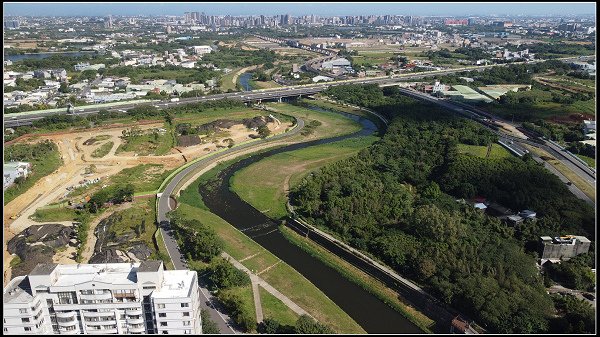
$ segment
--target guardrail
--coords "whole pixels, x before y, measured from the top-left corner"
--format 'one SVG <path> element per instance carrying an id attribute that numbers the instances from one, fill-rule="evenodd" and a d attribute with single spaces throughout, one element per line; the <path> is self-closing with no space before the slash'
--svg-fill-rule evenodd
<path id="1" fill-rule="evenodd" d="M 596 173 L 596 170 L 593 168 L 587 163 L 576 155 L 569 151 L 565 148 L 559 144 L 551 140 L 546 140 L 550 143 L 558 147 L 563 151 L 567 153 L 568 155 L 582 164 L 583 164 L 589 169 L 593 172 Z"/>

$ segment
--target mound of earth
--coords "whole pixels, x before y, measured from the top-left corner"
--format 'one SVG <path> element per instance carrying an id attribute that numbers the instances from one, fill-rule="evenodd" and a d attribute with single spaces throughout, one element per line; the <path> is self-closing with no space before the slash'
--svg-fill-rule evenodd
<path id="1" fill-rule="evenodd" d="M 178 136 L 177 139 L 178 146 L 181 146 L 186 147 L 201 144 L 202 142 L 198 135 L 184 135 L 182 136 Z"/>
<path id="2" fill-rule="evenodd" d="M 77 236 L 74 227 L 69 227 L 58 224 L 46 224 L 42 225 L 37 225 L 29 227 L 11 239 L 7 244 L 7 249 L 9 253 L 19 255 L 21 262 L 12 269 L 12 276 L 19 276 L 28 274 L 38 263 L 52 263 L 52 258 L 55 254 L 57 249 L 69 245 L 75 245 Z"/>
<path id="3" fill-rule="evenodd" d="M 115 213 L 110 216 L 99 223 L 95 230 L 94 234 L 97 238 L 94 249 L 94 253 L 88 263 L 107 263 L 130 262 L 135 262 L 148 259 L 153 251 L 143 242 L 138 240 L 138 232 L 145 232 L 145 224 L 139 224 L 122 233 L 117 234 L 114 228 L 115 223 L 122 221 L 122 214 Z"/>
<path id="4" fill-rule="evenodd" d="M 274 120 L 270 117 L 261 116 L 257 116 L 252 118 L 247 119 L 243 119 L 242 123 L 248 128 L 251 129 L 257 129 L 257 128 L 265 125 L 270 122 L 274 122 Z"/>

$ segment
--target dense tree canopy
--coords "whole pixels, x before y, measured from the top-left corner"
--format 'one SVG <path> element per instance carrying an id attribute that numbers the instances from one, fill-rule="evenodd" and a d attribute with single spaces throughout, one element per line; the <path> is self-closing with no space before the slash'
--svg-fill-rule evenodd
<path id="1" fill-rule="evenodd" d="M 487 159 L 458 153 L 456 143 L 486 145 L 496 140 L 496 136 L 477 124 L 436 108 L 399 95 L 395 89 L 381 90 L 375 86 L 347 86 L 328 89 L 328 93 L 338 99 L 372 108 L 388 116 L 392 121 L 382 139 L 356 156 L 327 166 L 307 177 L 291 193 L 290 197 L 299 214 L 318 226 L 328 229 L 357 248 L 368 251 L 402 273 L 420 282 L 439 298 L 470 315 L 492 332 L 511 333 L 538 333 L 549 331 L 549 323 L 554 311 L 553 302 L 544 289 L 543 279 L 535 266 L 535 253 L 525 251 L 526 244 L 542 235 L 579 233 L 594 237 L 594 210 L 572 195 L 559 179 L 528 158 Z M 480 195 L 516 210 L 534 209 L 542 219 L 527 227 L 510 227 L 470 206 L 456 202 L 455 198 L 469 198 Z"/>

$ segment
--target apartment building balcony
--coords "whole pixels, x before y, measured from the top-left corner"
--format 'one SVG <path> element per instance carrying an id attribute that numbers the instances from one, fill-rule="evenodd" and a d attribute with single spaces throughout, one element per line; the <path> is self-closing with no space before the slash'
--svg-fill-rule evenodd
<path id="1" fill-rule="evenodd" d="M 142 315 L 143 313 L 141 308 L 136 308 L 138 309 L 130 310 L 126 310 L 125 314 L 126 313 L 128 315 L 134 316 L 135 315 Z"/>
<path id="2" fill-rule="evenodd" d="M 56 321 L 59 326 L 59 328 L 63 327 L 76 326 L 78 323 L 78 321 L 74 319 L 67 322 Z"/>
<path id="3" fill-rule="evenodd" d="M 60 334 L 66 334 L 70 335 L 75 334 L 79 334 L 79 329 L 77 328 L 71 330 L 67 330 L 65 327 L 61 326 L 60 327 L 60 322 L 59 325 L 59 330 Z"/>
<path id="4" fill-rule="evenodd" d="M 127 321 L 128 324 L 142 324 L 144 323 L 144 319 L 141 317 L 137 318 L 128 318 Z"/>
<path id="5" fill-rule="evenodd" d="M 135 333 L 145 333 L 145 327 L 143 325 L 140 327 L 130 327 L 128 328 L 128 332 Z"/>
<path id="6" fill-rule="evenodd" d="M 112 299 L 112 294 L 109 292 L 105 292 L 101 294 L 81 294 L 79 295 L 81 300 L 103 300 Z"/>
<path id="7" fill-rule="evenodd" d="M 110 310 L 112 311 L 100 312 L 88 312 L 84 311 L 83 314 L 83 316 L 87 318 L 102 317 L 113 316 L 115 315 L 114 311 Z"/>
<path id="8" fill-rule="evenodd" d="M 92 330 L 94 334 L 117 334 L 118 332 L 119 331 L 115 328 L 110 328 L 112 329 L 108 329 Z"/>
<path id="9" fill-rule="evenodd" d="M 56 315 L 56 317 L 59 318 L 74 318 L 76 314 L 76 312 L 74 311 L 62 312 L 58 312 L 57 310 Z"/>

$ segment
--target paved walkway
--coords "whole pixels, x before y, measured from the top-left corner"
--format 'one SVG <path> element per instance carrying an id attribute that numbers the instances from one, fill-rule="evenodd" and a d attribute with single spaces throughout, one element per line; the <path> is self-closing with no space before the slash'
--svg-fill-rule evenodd
<path id="1" fill-rule="evenodd" d="M 229 260 L 236 268 L 241 270 L 247 273 L 250 277 L 252 282 L 255 301 L 255 307 L 257 304 L 256 296 L 260 297 L 258 291 L 259 291 L 258 286 L 260 285 L 264 289 L 281 301 L 293 311 L 299 315 L 305 315 L 312 316 L 286 296 L 281 293 L 273 287 L 268 283 L 258 276 L 254 274 L 247 268 L 228 254 L 224 252 L 220 255 Z M 262 317 L 262 306 L 260 310 L 260 314 Z M 260 299 L 258 299 L 259 305 L 260 303 Z M 257 310 L 257 318 L 258 314 L 259 310 Z M 258 321 L 261 322 L 262 320 Z"/>

